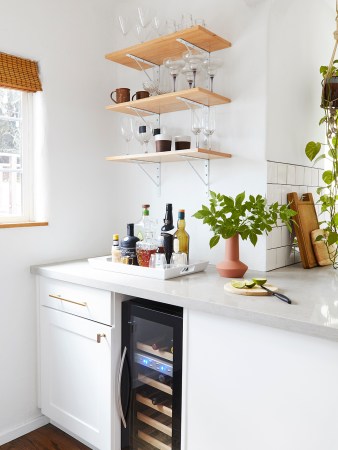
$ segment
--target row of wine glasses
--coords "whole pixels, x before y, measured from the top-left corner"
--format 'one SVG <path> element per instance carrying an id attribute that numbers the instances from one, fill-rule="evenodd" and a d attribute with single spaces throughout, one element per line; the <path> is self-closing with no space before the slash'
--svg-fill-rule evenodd
<path id="1" fill-rule="evenodd" d="M 181 73 L 185 75 L 189 85 L 189 88 L 196 88 L 196 76 L 203 68 L 209 77 L 209 88 L 212 93 L 213 91 L 213 81 L 218 69 L 224 64 L 222 59 L 208 56 L 207 58 L 204 54 L 189 50 L 182 55 L 182 58 L 176 57 L 170 57 L 165 59 L 163 63 L 166 68 L 168 68 L 169 72 L 173 79 L 173 92 L 176 92 L 176 82 L 177 76 Z"/>
<path id="2" fill-rule="evenodd" d="M 148 145 L 153 135 L 153 125 L 141 119 L 125 116 L 121 118 L 121 133 L 127 145 L 127 154 L 129 154 L 129 145 L 134 136 L 141 145 L 141 147 L 145 146 L 144 153 L 148 153 Z M 211 150 L 211 137 L 216 128 L 215 117 L 215 112 L 214 108 L 203 107 L 201 108 L 198 107 L 191 109 L 191 130 L 195 137 L 195 145 L 198 149 L 200 144 L 199 138 L 202 131 L 207 140 L 207 148 Z M 162 126 L 161 130 L 162 134 L 166 132 L 166 128 Z"/>
<path id="3" fill-rule="evenodd" d="M 197 149 L 200 144 L 199 139 L 200 134 L 202 131 L 207 140 L 207 147 L 210 151 L 211 147 L 211 135 L 215 132 L 216 126 L 215 116 L 215 112 L 214 108 L 209 108 L 206 107 L 202 108 L 193 108 L 191 111 L 191 130 L 195 136 L 195 143 Z"/>
<path id="4" fill-rule="evenodd" d="M 171 33 L 197 25 L 206 26 L 205 19 L 194 19 L 191 13 L 182 14 L 179 19 L 165 19 L 155 13 L 152 7 L 137 7 L 137 17 L 135 27 L 139 41 L 142 42 L 153 37 L 158 37 L 166 33 Z M 118 17 L 119 26 L 123 36 L 127 36 L 133 27 L 132 22 L 127 15 L 120 15 Z"/>

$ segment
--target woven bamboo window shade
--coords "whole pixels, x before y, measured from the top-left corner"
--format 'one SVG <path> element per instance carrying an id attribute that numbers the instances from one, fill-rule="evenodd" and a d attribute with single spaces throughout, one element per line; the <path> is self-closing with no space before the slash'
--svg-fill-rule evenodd
<path id="1" fill-rule="evenodd" d="M 41 83 L 39 78 L 37 62 L 0 52 L 0 87 L 3 87 L 32 92 L 42 91 Z"/>

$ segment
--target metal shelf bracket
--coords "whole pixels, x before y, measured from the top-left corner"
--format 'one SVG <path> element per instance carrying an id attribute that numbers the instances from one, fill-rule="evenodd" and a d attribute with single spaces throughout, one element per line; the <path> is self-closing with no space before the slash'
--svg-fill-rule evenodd
<path id="1" fill-rule="evenodd" d="M 199 158 L 189 157 L 191 160 L 204 162 L 203 163 L 203 175 L 200 174 L 196 168 L 192 165 L 191 161 L 187 160 L 187 162 L 191 168 L 202 182 L 204 184 L 205 188 L 205 192 L 208 197 L 209 195 L 210 184 L 209 179 L 210 167 L 208 159 L 203 159 Z"/>
<path id="2" fill-rule="evenodd" d="M 159 197 L 161 194 L 161 165 L 160 163 L 148 162 L 143 162 L 141 163 L 136 160 L 134 161 L 137 162 L 138 167 L 140 168 L 155 185 L 157 188 L 157 192 Z M 155 175 L 150 173 L 144 166 L 148 165 L 150 164 L 155 167 Z"/>

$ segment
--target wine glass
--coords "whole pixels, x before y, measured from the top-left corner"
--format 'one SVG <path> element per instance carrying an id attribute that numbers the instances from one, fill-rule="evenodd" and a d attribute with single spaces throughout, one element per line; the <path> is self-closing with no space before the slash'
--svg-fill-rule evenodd
<path id="1" fill-rule="evenodd" d="M 222 59 L 212 57 L 205 59 L 202 64 L 206 71 L 209 76 L 210 82 L 210 91 L 213 92 L 213 81 L 215 76 L 218 69 L 223 66 L 224 63 Z"/>
<path id="2" fill-rule="evenodd" d="M 130 29 L 128 20 L 125 16 L 119 15 L 118 18 L 119 23 L 121 32 L 122 32 L 123 36 L 126 36 L 128 33 Z"/>
<path id="3" fill-rule="evenodd" d="M 207 146 L 210 151 L 211 149 L 211 136 L 214 132 L 215 130 L 215 112 L 214 108 L 208 107 L 206 109 L 205 107 L 202 116 L 202 125 L 203 133 L 205 136 L 207 140 Z"/>
<path id="4" fill-rule="evenodd" d="M 169 69 L 170 73 L 170 74 L 173 78 L 173 92 L 176 92 L 176 79 L 182 68 L 184 67 L 185 63 L 181 58 L 171 57 L 164 60 L 164 65 Z"/>
<path id="5" fill-rule="evenodd" d="M 190 50 L 182 54 L 184 60 L 190 69 L 193 73 L 193 85 L 194 89 L 196 86 L 196 75 L 197 71 L 201 68 L 202 60 L 203 62 L 204 57 L 201 53 L 196 51 L 197 50 Z"/>
<path id="6" fill-rule="evenodd" d="M 144 143 L 145 145 L 145 149 L 144 153 L 148 153 L 148 144 L 152 136 L 152 126 L 148 123 L 144 121 L 138 120 L 136 120 L 134 126 L 134 133 L 136 138 L 140 143 L 142 147 Z"/>
<path id="7" fill-rule="evenodd" d="M 132 118 L 130 117 L 122 117 L 121 120 L 121 133 L 127 144 L 127 154 L 129 154 L 129 144 L 130 142 L 133 138 L 133 125 Z"/>
<path id="8" fill-rule="evenodd" d="M 138 7 L 138 18 L 141 25 L 144 28 L 148 27 L 151 21 L 151 13 L 150 8 Z"/>
<path id="9" fill-rule="evenodd" d="M 199 135 L 202 129 L 202 112 L 201 108 L 196 107 L 198 108 L 195 108 L 191 109 L 191 130 L 195 136 L 195 144 L 196 148 L 199 148 Z"/>
<path id="10" fill-rule="evenodd" d="M 181 72 L 186 78 L 187 83 L 188 82 L 190 90 L 192 87 L 194 79 L 194 75 L 193 72 L 187 64 L 182 70 Z"/>

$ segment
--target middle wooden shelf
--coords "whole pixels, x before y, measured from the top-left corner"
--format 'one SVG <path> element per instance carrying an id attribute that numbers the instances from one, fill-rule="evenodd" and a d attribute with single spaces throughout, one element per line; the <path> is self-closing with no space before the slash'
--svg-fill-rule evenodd
<path id="1" fill-rule="evenodd" d="M 181 150 L 177 151 L 159 152 L 155 152 L 147 153 L 112 156 L 106 157 L 106 160 L 114 162 L 137 163 L 153 163 L 176 162 L 198 160 L 207 160 L 225 158 L 230 158 L 233 156 L 230 154 L 207 149 L 195 148 L 196 149 Z"/>
<path id="2" fill-rule="evenodd" d="M 182 99 L 186 99 L 207 107 L 225 104 L 231 102 L 230 99 L 216 93 L 200 87 L 153 96 L 142 99 L 110 105 L 106 107 L 107 110 L 134 115 L 143 115 L 160 114 L 172 112 L 189 109 L 189 106 Z M 133 108 L 137 109 L 137 113 L 134 109 Z"/>

